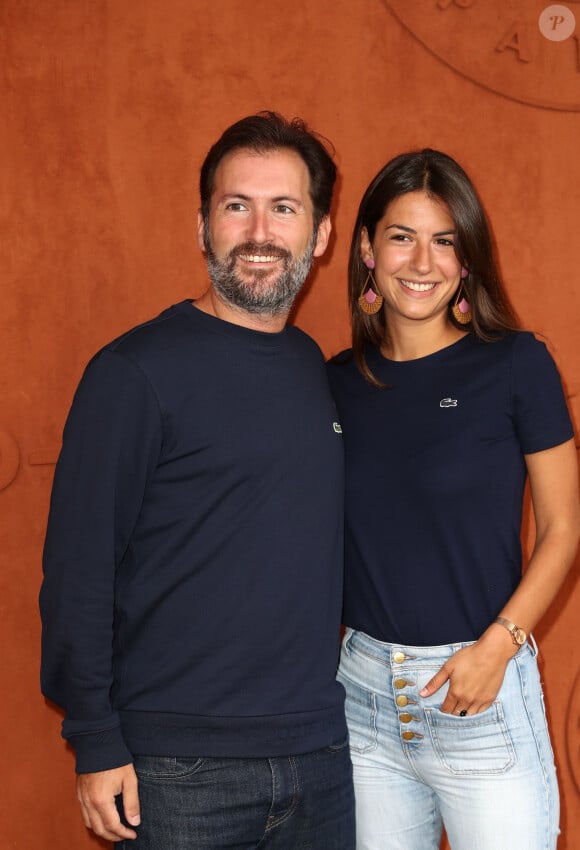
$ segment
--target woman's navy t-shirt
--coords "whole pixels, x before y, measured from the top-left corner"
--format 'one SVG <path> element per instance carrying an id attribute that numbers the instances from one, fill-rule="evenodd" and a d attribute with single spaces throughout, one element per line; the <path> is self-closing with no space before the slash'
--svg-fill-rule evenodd
<path id="1" fill-rule="evenodd" d="M 329 378 L 340 415 L 346 455 L 346 575 L 343 623 L 382 641 L 421 646 L 477 639 L 501 610 L 520 580 L 522 561 L 520 538 L 526 469 L 524 455 L 548 449 L 571 439 L 573 431 L 557 369 L 545 345 L 528 332 L 517 332 L 488 344 L 471 335 L 427 357 L 405 362 L 389 361 L 374 349 L 367 352 L 369 367 L 388 388 L 376 389 L 361 376 L 351 357 L 340 355 L 328 365 Z"/>

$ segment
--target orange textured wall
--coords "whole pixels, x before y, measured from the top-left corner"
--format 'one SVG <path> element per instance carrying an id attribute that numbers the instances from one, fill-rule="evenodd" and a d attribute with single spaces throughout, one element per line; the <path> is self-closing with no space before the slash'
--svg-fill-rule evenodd
<path id="1" fill-rule="evenodd" d="M 47 850 L 97 847 L 82 826 L 74 795 L 73 758 L 59 738 L 60 715 L 38 692 L 39 625 L 36 601 L 41 572 L 40 559 L 53 466 L 68 405 L 86 360 L 104 342 L 173 302 L 202 292 L 206 280 L 194 239 L 198 169 L 208 146 L 232 120 L 266 107 L 302 116 L 333 141 L 342 177 L 335 206 L 335 237 L 294 319 L 331 354 L 348 343 L 345 285 L 346 254 L 356 206 L 365 185 L 386 159 L 406 148 L 430 145 L 454 154 L 473 176 L 491 216 L 509 290 L 525 324 L 548 336 L 567 387 L 577 424 L 580 416 L 578 237 L 580 222 L 580 43 L 577 33 L 555 42 L 560 22 L 553 20 L 550 39 L 538 30 L 538 16 L 549 3 L 532 0 L 359 0 L 252 0 L 2 0 L 0 7 L 0 211 L 2 250 L 0 461 L 0 636 L 2 675 L 0 710 L 4 783 L 0 803 L 0 849 Z M 562 850 L 580 849 L 580 645 L 576 638 L 580 592 L 572 576 L 537 634 L 563 794 Z M 580 2 L 565 4 L 576 13 L 580 33 Z"/>

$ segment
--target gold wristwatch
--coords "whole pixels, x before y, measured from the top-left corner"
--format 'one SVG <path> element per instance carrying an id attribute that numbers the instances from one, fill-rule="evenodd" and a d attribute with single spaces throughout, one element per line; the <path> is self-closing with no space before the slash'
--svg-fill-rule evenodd
<path id="1" fill-rule="evenodd" d="M 527 641 L 527 635 L 525 631 L 504 617 L 498 616 L 495 621 L 497 623 L 506 628 L 511 635 L 514 646 L 520 647 Z"/>

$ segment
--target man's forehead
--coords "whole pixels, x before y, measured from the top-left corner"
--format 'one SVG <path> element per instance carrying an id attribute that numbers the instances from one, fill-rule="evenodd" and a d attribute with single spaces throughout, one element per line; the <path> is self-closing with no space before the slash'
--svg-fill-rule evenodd
<path id="1" fill-rule="evenodd" d="M 298 196 L 305 201 L 309 198 L 309 174 L 306 164 L 299 154 L 292 149 L 282 148 L 264 151 L 257 151 L 245 148 L 239 148 L 227 153 L 216 168 L 212 195 L 239 194 L 250 198 L 254 195 L 274 197 Z"/>

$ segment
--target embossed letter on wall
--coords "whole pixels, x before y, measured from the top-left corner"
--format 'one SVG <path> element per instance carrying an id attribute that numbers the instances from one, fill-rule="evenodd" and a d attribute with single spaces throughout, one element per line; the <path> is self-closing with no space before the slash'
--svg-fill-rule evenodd
<path id="1" fill-rule="evenodd" d="M 564 5 L 539 7 L 528 0 L 504 0 L 492 3 L 487 0 L 433 0 L 423 3 L 410 3 L 406 0 L 382 0 L 400 21 L 432 52 L 460 74 L 476 83 L 512 99 L 539 107 L 567 111 L 580 111 L 580 34 L 575 26 L 575 19 L 580 23 L 580 0 L 570 0 Z"/>

